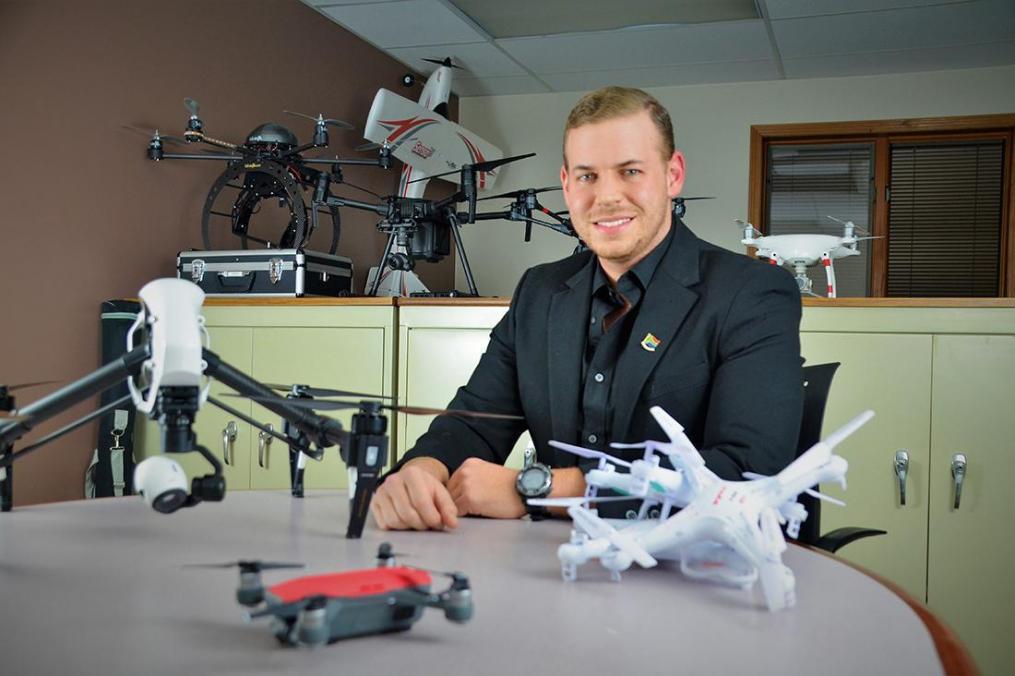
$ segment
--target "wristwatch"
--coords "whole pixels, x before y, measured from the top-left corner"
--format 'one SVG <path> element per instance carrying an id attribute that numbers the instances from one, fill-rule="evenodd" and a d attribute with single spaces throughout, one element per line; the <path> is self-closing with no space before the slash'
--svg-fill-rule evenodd
<path id="1" fill-rule="evenodd" d="M 552 470 L 546 465 L 535 461 L 535 450 L 531 445 L 525 450 L 523 467 L 516 477 L 516 488 L 531 519 L 536 520 L 549 516 L 549 511 L 543 506 L 530 505 L 527 499 L 548 497 L 552 488 Z"/>

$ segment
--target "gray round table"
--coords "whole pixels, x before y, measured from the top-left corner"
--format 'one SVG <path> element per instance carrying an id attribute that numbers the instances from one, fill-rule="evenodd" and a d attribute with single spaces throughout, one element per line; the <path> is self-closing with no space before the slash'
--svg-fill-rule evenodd
<path id="1" fill-rule="evenodd" d="M 624 674 L 728 673 L 919 674 L 943 673 L 941 656 L 926 625 L 908 603 L 876 580 L 830 557 L 792 545 L 784 558 L 797 577 L 797 607 L 773 615 L 764 608 L 759 588 L 749 592 L 688 580 L 670 563 L 652 570 L 632 569 L 616 584 L 597 563 L 582 567 L 576 584 L 561 581 L 555 548 L 568 537 L 570 523 L 463 519 L 459 528 L 447 533 L 381 532 L 368 525 L 361 540 L 344 540 L 347 501 L 343 492 L 311 492 L 301 501 L 284 492 L 235 492 L 218 504 L 207 503 L 166 516 L 155 513 L 134 497 L 22 507 L 0 516 L 0 668 L 3 674 L 316 674 Z M 304 561 L 307 571 L 267 571 L 266 586 L 299 575 L 373 566 L 378 543 L 387 540 L 412 556 L 401 563 L 468 573 L 474 589 L 475 616 L 468 625 L 451 624 L 440 611 L 428 610 L 409 632 L 353 639 L 311 650 L 281 647 L 268 630 L 267 619 L 248 624 L 234 599 L 237 571 L 187 568 L 186 564 L 253 558 Z"/>

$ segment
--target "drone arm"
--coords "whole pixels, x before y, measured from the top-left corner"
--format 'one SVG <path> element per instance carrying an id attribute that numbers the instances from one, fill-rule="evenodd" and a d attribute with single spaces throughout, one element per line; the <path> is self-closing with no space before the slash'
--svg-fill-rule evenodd
<path id="1" fill-rule="evenodd" d="M 207 348 L 201 354 L 207 365 L 205 373 L 245 396 L 256 396 L 259 404 L 275 413 L 306 433 L 317 446 L 324 447 L 342 444 L 349 436 L 338 421 L 316 414 L 306 409 L 289 406 L 286 399 L 278 396 L 264 385 L 231 366 Z"/>
<path id="2" fill-rule="evenodd" d="M 139 373 L 144 362 L 149 356 L 148 347 L 144 345 L 136 348 L 78 380 L 35 402 L 16 411 L 19 419 L 0 425 L 0 447 L 11 444 L 39 424 L 67 410 L 76 404 L 120 383 L 128 377 Z"/>
<path id="3" fill-rule="evenodd" d="M 245 159 L 239 155 L 232 155 L 205 153 L 163 153 L 160 159 L 186 159 L 209 160 L 221 160 L 232 161 Z"/>
<path id="4" fill-rule="evenodd" d="M 323 203 L 328 206 L 339 207 L 348 207 L 356 209 L 374 212 L 382 216 L 387 216 L 391 210 L 388 203 L 382 204 L 373 204 L 357 200 L 342 197 L 328 196 Z"/>

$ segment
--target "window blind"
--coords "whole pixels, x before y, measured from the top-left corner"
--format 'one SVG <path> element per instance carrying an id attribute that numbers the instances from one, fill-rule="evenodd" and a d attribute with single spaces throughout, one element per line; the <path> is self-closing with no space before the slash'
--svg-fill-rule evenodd
<path id="1" fill-rule="evenodd" d="M 838 236 L 843 235 L 843 226 L 827 217 L 832 216 L 844 221 L 852 221 L 862 230 L 869 231 L 872 218 L 874 144 L 821 143 L 793 145 L 770 145 L 767 161 L 767 205 L 766 234 L 828 234 Z M 868 296 L 870 258 L 869 247 L 862 241 L 859 256 L 837 259 L 834 263 L 838 296 Z M 809 269 L 808 274 L 818 295 L 822 295 L 826 285 L 824 269 L 819 265 Z"/>
<path id="2" fill-rule="evenodd" d="M 1000 287 L 1000 252 L 1003 188 L 1004 144 L 1000 140 L 925 144 L 893 144 L 891 148 L 887 295 L 913 297 L 998 296 Z"/>

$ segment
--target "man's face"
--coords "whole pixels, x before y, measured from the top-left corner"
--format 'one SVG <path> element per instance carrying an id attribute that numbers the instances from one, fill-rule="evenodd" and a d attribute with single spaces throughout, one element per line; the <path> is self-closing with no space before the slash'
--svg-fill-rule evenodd
<path id="1" fill-rule="evenodd" d="M 647 110 L 637 113 L 581 126 L 570 130 L 565 140 L 565 164 L 560 171 L 563 191 L 573 225 L 581 238 L 599 258 L 606 272 L 615 279 L 639 261 L 664 239 L 669 229 L 672 197 L 679 195 L 684 179 L 684 161 L 681 153 L 676 152 L 666 161 L 662 156 L 663 141 Z"/>

